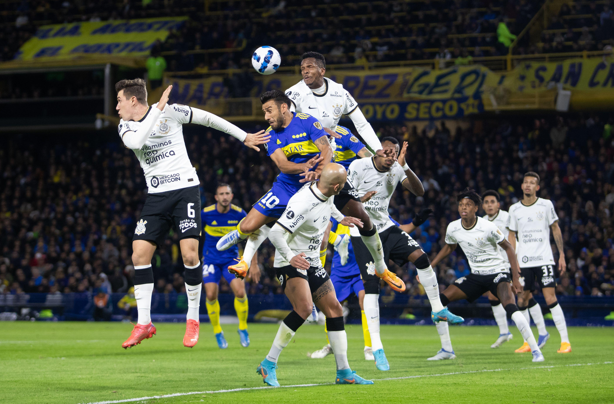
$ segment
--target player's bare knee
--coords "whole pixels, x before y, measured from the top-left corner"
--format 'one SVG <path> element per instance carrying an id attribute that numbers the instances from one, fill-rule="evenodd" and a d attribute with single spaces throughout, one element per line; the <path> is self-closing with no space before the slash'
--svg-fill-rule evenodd
<path id="1" fill-rule="evenodd" d="M 206 292 L 206 299 L 211 302 L 217 300 L 218 294 L 217 292 Z"/>
<path id="2" fill-rule="evenodd" d="M 304 301 L 302 302 L 298 302 L 292 306 L 294 310 L 301 318 L 306 319 L 312 312 L 313 306 L 311 302 L 308 302 Z"/>
<path id="3" fill-rule="evenodd" d="M 235 297 L 239 299 L 243 299 L 245 296 L 245 290 L 243 289 L 239 289 L 234 292 Z"/>

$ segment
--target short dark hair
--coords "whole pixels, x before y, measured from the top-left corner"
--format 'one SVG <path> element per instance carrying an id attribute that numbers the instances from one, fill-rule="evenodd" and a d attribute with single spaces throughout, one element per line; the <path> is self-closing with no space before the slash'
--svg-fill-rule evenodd
<path id="1" fill-rule="evenodd" d="M 289 97 L 285 93 L 281 91 L 276 89 L 277 90 L 272 90 L 264 92 L 260 97 L 260 100 L 263 105 L 268 101 L 273 100 L 279 106 L 284 103 L 290 108 L 291 106 L 291 101 Z"/>
<path id="2" fill-rule="evenodd" d="M 540 180 L 540 176 L 535 172 L 528 172 L 524 174 L 523 180 L 527 177 L 533 177 L 537 179 L 537 183 L 539 186 Z"/>
<path id="3" fill-rule="evenodd" d="M 147 94 L 146 83 L 142 78 L 138 78 L 133 80 L 128 80 L 124 79 L 116 83 L 115 89 L 118 94 L 122 90 L 124 90 L 124 96 L 129 100 L 132 96 L 136 97 L 138 102 L 144 105 L 147 105 Z"/>
<path id="4" fill-rule="evenodd" d="M 475 206 L 480 206 L 481 204 L 481 198 L 479 194 L 473 189 L 470 188 L 466 188 L 465 190 L 458 194 L 457 198 L 457 202 L 460 202 L 461 200 L 466 198 L 471 200 L 477 205 Z"/>
<path id="5" fill-rule="evenodd" d="M 219 189 L 223 187 L 227 187 L 229 188 L 231 193 L 232 193 L 232 189 L 230 185 L 227 183 L 219 182 L 216 188 L 216 192 L 215 193 L 217 194 Z"/>
<path id="6" fill-rule="evenodd" d="M 492 196 L 497 200 L 495 201 L 500 202 L 500 195 L 497 191 L 493 190 L 488 190 L 482 194 L 482 199 L 484 199 L 488 196 Z"/>
<path id="7" fill-rule="evenodd" d="M 326 62 L 325 57 L 321 54 L 317 52 L 313 52 L 311 51 L 303 54 L 301 58 L 301 62 L 306 59 L 310 58 L 314 58 L 316 62 L 315 62 L 318 67 L 326 69 Z"/>
<path id="8" fill-rule="evenodd" d="M 388 142 L 393 143 L 391 144 L 399 145 L 399 141 L 395 138 L 391 136 L 388 136 L 381 139 L 381 143 Z"/>

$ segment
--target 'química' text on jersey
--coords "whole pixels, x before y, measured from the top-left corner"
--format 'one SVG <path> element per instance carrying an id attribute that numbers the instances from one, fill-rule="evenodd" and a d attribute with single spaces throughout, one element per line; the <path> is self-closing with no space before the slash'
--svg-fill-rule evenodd
<path id="1" fill-rule="evenodd" d="M 476 217 L 476 223 L 472 228 L 468 229 L 464 228 L 460 219 L 450 223 L 447 228 L 445 240 L 446 244 L 458 244 L 466 255 L 472 273 L 479 275 L 489 275 L 499 273 L 509 273 L 509 263 L 501 258 L 499 251 L 499 245 L 505 238 L 503 234 L 494 223 L 480 217 Z"/>
<path id="2" fill-rule="evenodd" d="M 304 163 L 321 153 L 315 143 L 318 139 L 327 135 L 319 121 L 313 117 L 309 115 L 301 113 L 296 113 L 288 126 L 277 131 L 270 128 L 266 130 L 271 136 L 267 149 L 269 157 L 278 149 L 282 150 L 289 161 L 299 164 Z M 280 173 L 275 181 L 284 185 L 287 189 L 293 193 L 300 189 L 304 184 L 299 181 L 304 178 L 299 174 L 290 174 Z"/>
<path id="3" fill-rule="evenodd" d="M 201 219 L 205 234 L 205 240 L 203 248 L 203 256 L 205 264 L 223 264 L 239 257 L 238 244 L 224 251 L 218 251 L 216 245 L 220 238 L 229 233 L 237 228 L 239 222 L 246 216 L 246 211 L 235 205 L 231 205 L 229 211 L 225 213 L 220 213 L 214 204 L 203 209 L 201 213 Z"/>
<path id="4" fill-rule="evenodd" d="M 175 104 L 166 106 L 142 148 L 137 150 L 133 150 L 140 163 L 144 173 L 148 187 L 148 193 L 158 193 L 196 186 L 200 184 L 196 171 L 189 160 L 183 136 L 182 125 L 190 123 L 192 118 L 192 111 L 190 107 Z M 138 130 L 142 122 L 153 108 L 157 107 L 157 103 L 149 107 L 146 115 L 139 121 L 128 121 L 120 120 L 118 131 L 121 138 L 129 132 Z"/>
<path id="5" fill-rule="evenodd" d="M 538 198 L 535 203 L 529 206 L 525 206 L 522 202 L 517 202 L 510 207 L 508 229 L 517 233 L 517 245 L 516 252 L 520 268 L 526 268 L 547 265 L 554 265 L 554 260 L 550 243 L 550 226 L 559 219 L 551 201 L 546 199 Z"/>
<path id="6" fill-rule="evenodd" d="M 336 149 L 334 152 L 334 161 L 337 163 L 342 165 L 347 170 L 352 162 L 358 158 L 357 155 L 365 146 L 358 138 L 353 135 L 349 129 L 341 126 L 336 126 L 335 132 L 343 136 L 339 139 L 335 139 Z"/>

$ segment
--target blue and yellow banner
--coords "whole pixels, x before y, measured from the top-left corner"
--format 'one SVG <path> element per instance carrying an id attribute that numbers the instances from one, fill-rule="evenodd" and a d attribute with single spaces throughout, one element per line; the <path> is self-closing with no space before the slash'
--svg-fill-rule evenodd
<path id="1" fill-rule="evenodd" d="M 148 55 L 153 45 L 157 40 L 164 41 L 168 35 L 170 30 L 176 29 L 186 21 L 188 17 L 169 17 L 167 18 L 159 18 L 119 21 L 93 22 L 83 22 L 70 24 L 50 25 L 40 27 L 34 36 L 23 45 L 16 56 L 16 60 L 56 60 L 77 58 L 85 56 L 92 57 L 127 56 L 131 57 Z"/>
<path id="2" fill-rule="evenodd" d="M 417 121 L 426 121 L 448 119 L 456 119 L 483 112 L 484 108 L 481 97 L 463 97 L 454 99 L 440 100 L 425 100 L 394 102 L 364 102 L 360 104 L 361 109 L 366 118 L 371 122 L 380 121 L 392 122 Z"/>

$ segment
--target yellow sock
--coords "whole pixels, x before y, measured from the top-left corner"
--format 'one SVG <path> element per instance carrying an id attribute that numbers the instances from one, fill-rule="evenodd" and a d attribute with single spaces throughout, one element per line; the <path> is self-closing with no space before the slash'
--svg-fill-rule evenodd
<path id="1" fill-rule="evenodd" d="M 366 347 L 370 347 L 372 346 L 371 339 L 368 327 L 367 319 L 364 311 L 365 310 L 361 311 L 362 315 L 362 324 L 363 334 L 365 345 Z"/>
<path id="2" fill-rule="evenodd" d="M 237 316 L 239 320 L 239 330 L 247 330 L 248 306 L 248 300 L 246 296 L 241 299 L 235 297 L 234 301 L 234 305 Z"/>
<path id="3" fill-rule="evenodd" d="M 326 323 L 325 324 L 325 330 L 327 342 L 328 345 L 330 345 L 330 341 L 328 335 Z"/>
<path id="4" fill-rule="evenodd" d="M 324 267 L 326 262 L 327 250 L 325 249 L 320 251 L 320 259 L 323 267 Z"/>
<path id="5" fill-rule="evenodd" d="M 242 219 L 237 226 L 237 230 L 239 234 L 242 239 L 246 239 L 251 233 L 243 233 L 240 228 L 240 226 L 241 222 L 245 219 Z"/>
<path id="6" fill-rule="evenodd" d="M 330 230 L 328 243 L 332 245 L 334 245 L 335 242 L 338 237 L 338 236 L 335 232 L 331 231 Z"/>
<path id="7" fill-rule="evenodd" d="M 206 306 L 210 321 L 211 325 L 213 326 L 213 330 L 215 334 L 221 333 L 222 329 L 220 325 L 220 306 L 218 300 L 212 301 L 206 300 Z"/>

